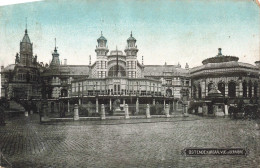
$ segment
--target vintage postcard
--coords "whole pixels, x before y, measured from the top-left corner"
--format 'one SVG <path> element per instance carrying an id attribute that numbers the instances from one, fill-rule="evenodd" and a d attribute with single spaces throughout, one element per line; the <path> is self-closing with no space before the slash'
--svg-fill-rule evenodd
<path id="1" fill-rule="evenodd" d="M 204 167 L 253 167 L 260 167 L 260 71 L 260 4 L 258 0 L 98 0 L 40 0 L 26 3 L 7 1 L 0 3 L 0 76 L 0 168 L 37 168 L 120 167 L 165 167 L 170 168 L 195 167 L 199 168 Z"/>

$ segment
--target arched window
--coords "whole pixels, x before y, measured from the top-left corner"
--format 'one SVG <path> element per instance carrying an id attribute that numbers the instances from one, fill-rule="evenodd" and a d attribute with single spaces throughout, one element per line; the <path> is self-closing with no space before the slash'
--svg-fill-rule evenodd
<path id="1" fill-rule="evenodd" d="M 167 89 L 166 92 L 166 96 L 170 97 L 171 95 L 172 97 L 172 90 L 171 89 Z"/>
<path id="2" fill-rule="evenodd" d="M 116 77 L 118 75 L 118 77 L 122 77 L 127 75 L 126 74 L 125 70 L 122 66 L 118 66 L 118 74 L 117 72 L 117 65 L 114 65 L 114 66 L 110 68 L 108 72 L 108 76 L 112 77 Z"/>
<path id="3" fill-rule="evenodd" d="M 242 84 L 243 90 L 243 97 L 247 97 L 247 82 L 245 81 L 244 80 Z"/>
<path id="4" fill-rule="evenodd" d="M 198 90 L 198 98 L 201 99 L 202 97 L 202 92 L 200 84 L 199 83 Z"/>
<path id="5" fill-rule="evenodd" d="M 252 82 L 250 80 L 248 86 L 248 90 L 249 94 L 248 92 L 248 97 L 251 98 L 252 96 Z"/>
<path id="6" fill-rule="evenodd" d="M 68 95 L 68 91 L 66 89 L 62 89 L 61 92 L 61 97 L 67 97 Z"/>
<path id="7" fill-rule="evenodd" d="M 197 96 L 197 92 L 196 94 L 197 91 L 196 86 L 193 86 L 193 98 L 195 98 L 196 100 Z"/>
<path id="8" fill-rule="evenodd" d="M 229 82 L 228 87 L 228 96 L 231 97 L 236 97 L 236 83 L 234 82 Z"/>
<path id="9" fill-rule="evenodd" d="M 208 86 L 208 91 L 209 93 L 212 88 L 213 90 L 213 83 L 209 83 Z"/>
<path id="10" fill-rule="evenodd" d="M 257 95 L 258 89 L 258 85 L 256 81 L 254 84 L 254 96 L 255 98 L 258 97 L 258 93 Z"/>
<path id="11" fill-rule="evenodd" d="M 225 95 L 225 84 L 223 82 L 219 82 L 221 83 L 218 83 L 218 89 L 224 97 Z"/>

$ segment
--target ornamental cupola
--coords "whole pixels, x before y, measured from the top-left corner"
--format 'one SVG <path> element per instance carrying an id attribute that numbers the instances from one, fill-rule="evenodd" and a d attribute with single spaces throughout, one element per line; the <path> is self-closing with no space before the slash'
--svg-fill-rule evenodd
<path id="1" fill-rule="evenodd" d="M 97 39 L 98 45 L 98 47 L 97 45 L 95 51 L 97 54 L 97 56 L 107 56 L 107 54 L 109 50 L 107 46 L 107 40 L 103 35 L 101 30 L 101 36 Z"/>
<path id="2" fill-rule="evenodd" d="M 125 50 L 126 56 L 137 56 L 138 48 L 137 50 L 136 41 L 137 41 L 133 36 L 131 31 L 130 37 L 127 39 L 127 46 Z"/>
<path id="3" fill-rule="evenodd" d="M 203 66 L 204 65 L 210 63 L 218 63 L 229 62 L 233 61 L 236 62 L 240 59 L 239 58 L 235 56 L 231 56 L 223 55 L 222 53 L 222 49 L 220 48 L 218 48 L 218 54 L 216 56 L 208 58 L 202 61 Z"/>
<path id="4" fill-rule="evenodd" d="M 56 37 L 55 40 L 55 45 L 54 52 L 52 54 L 52 60 L 50 64 L 50 66 L 56 66 L 60 65 L 59 54 L 57 50 L 56 43 Z"/>
<path id="5" fill-rule="evenodd" d="M 33 63 L 33 52 L 32 47 L 33 45 L 30 40 L 27 29 L 27 25 L 26 23 L 26 27 L 24 36 L 21 42 L 20 43 L 20 64 L 24 66 L 31 66 Z"/>

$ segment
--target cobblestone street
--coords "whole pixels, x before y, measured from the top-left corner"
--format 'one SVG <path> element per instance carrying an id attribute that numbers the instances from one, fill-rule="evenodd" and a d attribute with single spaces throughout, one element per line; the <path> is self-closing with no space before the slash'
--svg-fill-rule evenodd
<path id="1" fill-rule="evenodd" d="M 0 148 L 5 158 L 11 163 L 13 167 L 78 167 L 199 167 L 260 167 L 260 162 L 259 121 L 230 120 L 229 118 L 205 118 L 196 116 L 171 118 L 140 119 L 122 120 L 88 121 L 68 122 L 64 122 L 45 124 L 40 124 L 38 116 L 35 113 L 27 118 L 23 117 L 18 118 L 7 121 L 7 125 L 0 127 Z M 193 157 L 186 157 L 181 155 L 181 150 L 188 147 L 234 147 L 249 148 L 249 154 L 247 157 L 239 156 L 215 156 Z"/>

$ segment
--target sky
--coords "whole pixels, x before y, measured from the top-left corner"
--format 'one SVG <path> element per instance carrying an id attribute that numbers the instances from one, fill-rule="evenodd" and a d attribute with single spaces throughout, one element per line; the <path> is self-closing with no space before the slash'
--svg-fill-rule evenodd
<path id="1" fill-rule="evenodd" d="M 173 65 L 180 63 L 183 68 L 187 62 L 190 67 L 199 66 L 204 59 L 211 57 L 216 56 L 218 48 L 222 48 L 222 55 L 231 55 L 240 57 L 239 61 L 254 64 L 254 62 L 260 60 L 259 50 L 260 46 L 259 42 L 260 38 L 260 9 L 256 2 L 252 0 L 155 0 L 151 1 L 145 0 L 108 0 L 104 1 L 92 0 L 88 0 L 54 1 L 49 0 L 43 1 L 12 5 L 0 6 L 0 64 L 6 66 L 14 63 L 16 53 L 19 52 L 19 44 L 23 37 L 27 18 L 27 28 L 30 39 L 33 44 L 33 53 L 38 56 L 38 61 L 48 63 L 51 61 L 54 48 L 54 39 L 56 38 L 61 60 L 67 59 L 68 64 L 81 65 L 89 65 L 89 55 L 91 55 L 93 64 L 96 58 L 95 50 L 101 31 L 108 41 L 107 45 L 110 51 L 115 50 L 117 45 L 119 50 L 124 50 L 126 45 L 126 41 L 132 31 L 134 36 L 137 40 L 136 44 L 139 50 L 137 55 L 140 63 L 143 55 L 145 65 L 162 65 L 166 63 Z"/>

